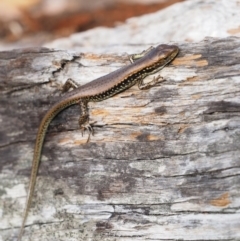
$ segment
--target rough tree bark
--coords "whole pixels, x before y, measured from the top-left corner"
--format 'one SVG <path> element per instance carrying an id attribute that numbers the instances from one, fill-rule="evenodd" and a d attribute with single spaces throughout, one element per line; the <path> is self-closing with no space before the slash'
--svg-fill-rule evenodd
<path id="1" fill-rule="evenodd" d="M 110 99 L 97 103 L 90 104 L 90 115 L 94 125 L 95 134 L 88 144 L 78 128 L 79 106 L 72 106 L 57 116 L 50 126 L 43 150 L 34 198 L 25 229 L 23 240 L 96 240 L 120 241 L 146 240 L 240 240 L 240 68 L 240 38 L 226 38 L 224 39 L 208 39 L 199 43 L 179 44 L 180 52 L 174 62 L 159 73 L 167 80 L 148 91 L 140 91 L 136 86 Z M 101 55 L 72 53 L 41 48 L 8 51 L 0 53 L 0 123 L 0 182 L 1 186 L 0 213 L 0 240 L 10 240 L 17 235 L 22 219 L 30 173 L 35 138 L 38 125 L 45 112 L 59 97 L 59 87 L 69 76 L 82 84 L 108 73 L 128 63 L 127 55 Z M 132 46 L 133 54 L 150 46 Z"/>

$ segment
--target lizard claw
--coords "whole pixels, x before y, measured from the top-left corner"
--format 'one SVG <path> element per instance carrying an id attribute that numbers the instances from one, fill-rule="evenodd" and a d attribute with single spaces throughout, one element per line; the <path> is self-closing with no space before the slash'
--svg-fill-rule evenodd
<path id="1" fill-rule="evenodd" d="M 90 139 L 91 133 L 93 136 L 93 129 L 91 125 L 88 125 L 81 127 L 81 132 L 83 137 L 85 131 L 89 132 L 88 133 L 88 137 L 86 143 L 88 143 Z"/>
<path id="2" fill-rule="evenodd" d="M 88 143 L 90 139 L 91 134 L 93 137 L 94 135 L 94 130 L 91 124 L 87 123 L 85 125 L 81 125 L 81 132 L 83 137 L 85 131 L 89 132 L 88 133 L 88 137 L 86 143 Z M 92 124 L 95 123 L 94 121 Z"/>

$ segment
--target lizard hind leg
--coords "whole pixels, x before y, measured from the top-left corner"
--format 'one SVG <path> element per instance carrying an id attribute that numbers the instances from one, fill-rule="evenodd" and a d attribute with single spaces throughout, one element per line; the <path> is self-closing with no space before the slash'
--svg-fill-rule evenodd
<path id="1" fill-rule="evenodd" d="M 88 133 L 88 137 L 86 143 L 88 143 L 90 139 L 90 136 L 93 135 L 94 135 L 94 131 L 93 128 L 89 122 L 89 115 L 88 110 L 87 101 L 81 100 L 79 103 L 81 114 L 81 115 L 78 122 L 79 122 L 79 126 L 82 132 L 82 136 L 86 130 Z"/>
<path id="2" fill-rule="evenodd" d="M 88 137 L 86 143 L 88 143 L 90 139 L 90 136 L 93 135 L 94 135 L 94 131 L 93 128 L 89 122 L 89 116 L 87 115 L 81 115 L 78 122 L 79 122 L 79 126 L 81 130 L 82 134 L 83 137 L 84 132 L 87 131 L 88 133 Z"/>
<path id="3" fill-rule="evenodd" d="M 68 90 L 72 88 L 72 89 L 76 89 L 76 88 L 80 87 L 80 85 L 72 79 L 70 78 L 68 78 L 64 85 L 62 87 L 62 93 L 64 93 L 68 91 Z"/>

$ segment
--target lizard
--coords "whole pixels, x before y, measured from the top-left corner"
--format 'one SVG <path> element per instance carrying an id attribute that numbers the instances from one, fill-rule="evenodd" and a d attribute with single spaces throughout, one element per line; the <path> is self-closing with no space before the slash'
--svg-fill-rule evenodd
<path id="1" fill-rule="evenodd" d="M 83 132 L 87 130 L 89 135 L 87 141 L 88 142 L 91 134 L 93 133 L 93 128 L 89 123 L 88 102 L 95 102 L 105 100 L 131 87 L 137 83 L 140 90 L 147 89 L 155 85 L 161 77 L 160 76 L 153 78 L 153 80 L 148 83 L 144 83 L 143 81 L 146 76 L 156 73 L 173 60 L 177 55 L 179 51 L 178 46 L 162 44 L 155 47 L 151 47 L 138 54 L 131 55 L 130 58 L 131 63 L 106 75 L 96 79 L 82 86 L 78 86 L 72 79 L 68 79 L 63 87 L 64 92 L 68 91 L 70 88 L 74 88 L 59 99 L 60 100 L 51 107 L 47 111 L 40 123 L 36 137 L 32 165 L 30 180 L 24 213 L 19 235 L 17 240 L 20 241 L 24 231 L 25 222 L 26 222 L 34 191 L 41 155 L 43 145 L 47 130 L 50 123 L 61 111 L 72 105 L 78 104 L 80 107 L 81 115 L 79 119 L 79 125 Z"/>

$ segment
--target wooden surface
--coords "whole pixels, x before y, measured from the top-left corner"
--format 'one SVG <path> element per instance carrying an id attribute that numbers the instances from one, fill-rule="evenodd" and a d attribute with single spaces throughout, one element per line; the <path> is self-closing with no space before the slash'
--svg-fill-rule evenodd
<path id="1" fill-rule="evenodd" d="M 33 203 L 28 217 L 23 240 L 107 240 L 111 241 L 152 240 L 240 240 L 240 64 L 240 38 L 227 38 L 225 39 L 208 39 L 200 43 L 179 44 L 180 53 L 173 63 L 160 73 L 167 81 L 147 91 L 140 91 L 136 86 L 110 99 L 97 103 L 90 103 L 91 119 L 94 123 L 95 134 L 86 145 L 86 134 L 83 138 L 78 128 L 79 106 L 72 106 L 57 116 L 50 126 L 44 147 Z M 127 55 L 121 52 L 111 55 L 101 55 L 86 53 L 74 53 L 44 49 L 28 49 L 0 52 L 0 183 L 1 187 L 0 212 L 0 240 L 11 240 L 18 232 L 21 224 L 29 179 L 34 143 L 38 125 L 45 112 L 60 96 L 59 88 L 67 78 L 71 77 L 81 84 L 108 73 L 128 63 Z M 142 51 L 150 46 L 132 46 L 132 53 Z"/>

